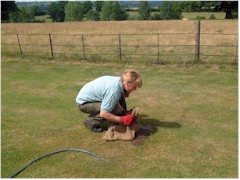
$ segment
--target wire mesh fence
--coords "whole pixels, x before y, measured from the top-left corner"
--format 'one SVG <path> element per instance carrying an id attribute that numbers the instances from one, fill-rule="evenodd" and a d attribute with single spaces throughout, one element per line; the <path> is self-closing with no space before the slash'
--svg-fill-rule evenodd
<path id="1" fill-rule="evenodd" d="M 128 60 L 135 59 L 142 59 L 145 61 L 149 61 L 158 63 L 187 62 L 195 61 L 204 62 L 211 62 L 234 63 L 238 62 L 238 34 L 208 33 L 200 33 L 200 23 L 196 33 L 167 33 L 145 34 L 2 34 L 2 53 L 19 53 L 20 55 L 27 54 L 40 54 L 52 59 L 56 59 L 62 56 L 66 57 L 67 56 L 76 58 L 80 60 L 87 60 L 93 58 Z"/>

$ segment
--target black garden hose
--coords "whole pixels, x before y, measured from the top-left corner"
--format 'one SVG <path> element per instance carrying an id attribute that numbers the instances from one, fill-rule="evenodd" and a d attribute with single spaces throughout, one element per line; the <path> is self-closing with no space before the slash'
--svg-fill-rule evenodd
<path id="1" fill-rule="evenodd" d="M 71 149 L 65 149 L 52 152 L 41 156 L 37 158 L 32 161 L 16 172 L 9 177 L 9 178 L 13 178 L 20 173 L 29 166 L 35 162 L 45 157 L 55 154 L 68 151 L 74 151 L 81 152 L 89 154 L 98 158 L 103 158 L 99 156 L 98 155 L 88 151 L 79 149 L 75 149 L 69 148 Z"/>

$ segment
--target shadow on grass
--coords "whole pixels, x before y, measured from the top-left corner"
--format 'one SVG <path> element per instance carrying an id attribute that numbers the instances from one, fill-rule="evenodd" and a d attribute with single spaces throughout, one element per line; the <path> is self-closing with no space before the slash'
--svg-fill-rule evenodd
<path id="1" fill-rule="evenodd" d="M 140 121 L 142 125 L 142 128 L 137 132 L 136 133 L 136 137 L 132 142 L 133 145 L 143 145 L 146 138 L 151 135 L 157 132 L 158 131 L 158 127 L 169 128 L 180 128 L 181 126 L 182 125 L 176 122 L 162 122 L 156 119 L 151 118 L 147 118 L 148 116 L 149 115 L 141 114 L 140 117 Z"/>
<path id="2" fill-rule="evenodd" d="M 167 122 L 159 121 L 158 119 L 148 118 L 149 116 L 145 114 L 141 114 L 140 117 L 140 121 L 142 125 L 143 129 L 145 129 L 145 132 L 148 132 L 147 135 L 153 134 L 157 132 L 158 131 L 158 127 L 163 128 L 180 128 L 181 126 L 181 124 L 177 122 Z"/>
<path id="3" fill-rule="evenodd" d="M 160 121 L 156 119 L 151 118 L 147 118 L 148 116 L 149 115 L 141 114 L 140 117 L 140 122 L 144 125 L 150 125 L 158 127 L 169 128 L 180 128 L 181 126 L 181 124 L 177 122 L 166 122 Z"/>

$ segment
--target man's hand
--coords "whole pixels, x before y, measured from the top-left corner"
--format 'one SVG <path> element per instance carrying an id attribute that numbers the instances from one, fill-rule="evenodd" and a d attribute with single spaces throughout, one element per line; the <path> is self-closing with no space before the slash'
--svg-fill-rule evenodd
<path id="1" fill-rule="evenodd" d="M 134 118 L 134 115 L 130 114 L 129 115 L 123 116 L 120 117 L 120 120 L 123 124 L 128 126 L 131 125 L 134 120 L 135 116 Z"/>

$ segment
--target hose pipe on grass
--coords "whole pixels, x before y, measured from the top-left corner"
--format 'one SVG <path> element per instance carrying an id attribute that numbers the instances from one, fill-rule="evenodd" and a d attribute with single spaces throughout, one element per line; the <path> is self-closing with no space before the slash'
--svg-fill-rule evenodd
<path id="1" fill-rule="evenodd" d="M 86 153 L 95 157 L 98 158 L 102 159 L 102 157 L 98 156 L 98 155 L 88 151 L 80 149 L 75 149 L 69 148 L 71 149 L 67 149 L 59 150 L 43 155 L 37 158 L 32 161 L 16 172 L 12 174 L 9 178 L 13 178 L 23 171 L 24 170 L 29 166 L 35 162 L 48 156 L 63 152 L 70 151 L 74 151 Z"/>

